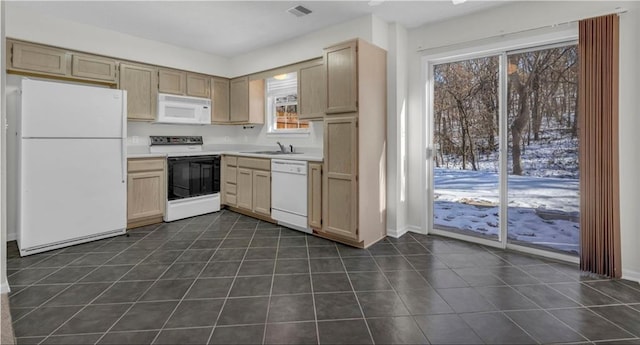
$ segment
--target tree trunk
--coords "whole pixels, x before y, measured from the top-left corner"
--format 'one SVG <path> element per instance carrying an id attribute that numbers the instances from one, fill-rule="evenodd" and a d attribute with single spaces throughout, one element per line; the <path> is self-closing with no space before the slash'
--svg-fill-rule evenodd
<path id="1" fill-rule="evenodd" d="M 527 91 L 525 85 L 523 85 L 518 81 L 516 85 L 518 91 L 519 101 L 518 114 L 511 127 L 512 141 L 512 145 L 513 175 L 522 175 L 523 171 L 521 164 L 521 154 L 522 132 L 526 127 L 529 121 L 529 104 Z"/>

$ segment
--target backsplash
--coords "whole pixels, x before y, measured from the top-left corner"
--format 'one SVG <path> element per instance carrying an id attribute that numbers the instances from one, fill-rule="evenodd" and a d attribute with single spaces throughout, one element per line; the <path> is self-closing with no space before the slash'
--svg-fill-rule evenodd
<path id="1" fill-rule="evenodd" d="M 311 132 L 307 135 L 277 135 L 267 134 L 267 125 L 250 125 L 246 126 L 238 125 L 181 125 L 159 124 L 140 122 L 135 122 L 129 121 L 127 131 L 128 139 L 128 145 L 133 146 L 149 146 L 149 135 L 175 135 L 184 136 L 193 135 L 202 136 L 205 145 L 217 144 L 236 145 L 275 146 L 278 141 L 286 145 L 293 145 L 297 147 L 322 148 L 323 144 L 323 121 L 311 122 Z"/>

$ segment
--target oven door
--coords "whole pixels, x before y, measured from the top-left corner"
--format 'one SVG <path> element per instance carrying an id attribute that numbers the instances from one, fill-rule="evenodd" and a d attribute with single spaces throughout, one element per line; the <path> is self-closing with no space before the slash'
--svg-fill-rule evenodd
<path id="1" fill-rule="evenodd" d="M 169 201 L 217 193 L 220 191 L 220 156 L 191 156 L 189 157 L 172 157 L 168 158 L 168 192 L 167 196 Z"/>

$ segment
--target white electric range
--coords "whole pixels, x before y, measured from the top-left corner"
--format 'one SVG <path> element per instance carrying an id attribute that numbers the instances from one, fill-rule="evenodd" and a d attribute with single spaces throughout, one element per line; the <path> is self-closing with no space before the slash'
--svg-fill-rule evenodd
<path id="1" fill-rule="evenodd" d="M 150 153 L 167 153 L 167 200 L 164 221 L 172 221 L 218 211 L 220 210 L 220 155 L 213 155 L 202 152 L 203 141 L 201 136 L 150 136 L 151 144 Z"/>

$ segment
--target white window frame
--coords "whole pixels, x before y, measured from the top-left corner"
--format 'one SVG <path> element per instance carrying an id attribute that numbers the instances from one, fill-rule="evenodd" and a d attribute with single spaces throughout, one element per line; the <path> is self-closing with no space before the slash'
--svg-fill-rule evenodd
<path id="1" fill-rule="evenodd" d="M 423 195 L 423 210 L 422 226 L 428 234 L 440 235 L 497 248 L 516 250 L 520 252 L 537 255 L 567 262 L 577 263 L 580 257 L 511 243 L 507 241 L 507 206 L 501 203 L 500 216 L 500 233 L 498 241 L 444 231 L 435 229 L 433 223 L 433 162 L 431 156 L 434 152 L 433 143 L 433 72 L 434 66 L 440 64 L 490 56 L 500 56 L 500 66 L 504 66 L 508 53 L 529 50 L 534 50 L 538 47 L 568 44 L 572 42 L 577 42 L 577 28 L 571 27 L 566 29 L 549 32 L 544 32 L 537 35 L 533 33 L 524 37 L 515 37 L 511 39 L 500 39 L 490 42 L 472 42 L 442 49 L 435 49 L 423 51 L 421 55 L 422 82 L 423 88 L 421 127 L 422 137 L 422 161 L 427 163 L 420 165 L 421 180 Z M 506 110 L 507 86 L 506 73 L 500 69 L 499 91 L 500 113 L 500 134 L 507 130 L 507 122 Z M 506 136 L 502 135 L 501 139 L 500 164 L 500 200 L 506 200 L 507 187 L 506 160 Z"/>
<path id="2" fill-rule="evenodd" d="M 269 92 L 268 82 L 269 83 L 270 78 L 265 79 L 267 84 L 265 88 L 266 98 L 266 106 L 267 110 L 266 114 L 267 124 L 267 134 L 271 136 L 300 136 L 305 137 L 310 135 L 311 131 L 312 122 L 309 122 L 309 128 L 283 129 L 277 129 L 276 123 L 275 98 L 280 97 L 287 96 L 292 94 L 292 91 L 295 91 L 296 99 L 296 110 L 299 115 L 299 104 L 297 82 L 297 72 L 291 72 L 296 74 L 296 87 L 294 88 Z"/>

